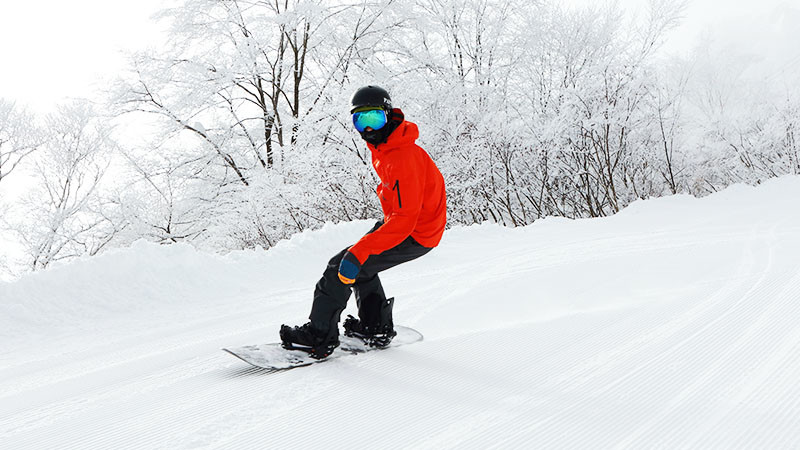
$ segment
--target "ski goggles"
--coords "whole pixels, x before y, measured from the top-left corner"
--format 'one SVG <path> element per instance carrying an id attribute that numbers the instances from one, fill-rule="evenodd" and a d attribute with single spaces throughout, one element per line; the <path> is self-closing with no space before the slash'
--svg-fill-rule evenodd
<path id="1" fill-rule="evenodd" d="M 363 132 L 368 126 L 374 130 L 378 130 L 384 127 L 388 120 L 386 112 L 382 109 L 368 109 L 370 110 L 358 111 L 352 114 L 354 125 L 358 132 Z"/>

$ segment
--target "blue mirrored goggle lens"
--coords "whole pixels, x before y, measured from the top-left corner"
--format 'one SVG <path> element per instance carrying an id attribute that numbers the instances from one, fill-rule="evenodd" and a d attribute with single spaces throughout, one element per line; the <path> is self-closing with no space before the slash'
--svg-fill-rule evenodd
<path id="1" fill-rule="evenodd" d="M 357 112 L 353 114 L 353 122 L 356 128 L 359 132 L 363 132 L 368 126 L 374 130 L 378 130 L 384 127 L 387 122 L 387 116 L 385 111 L 380 109 L 372 110 Z"/>

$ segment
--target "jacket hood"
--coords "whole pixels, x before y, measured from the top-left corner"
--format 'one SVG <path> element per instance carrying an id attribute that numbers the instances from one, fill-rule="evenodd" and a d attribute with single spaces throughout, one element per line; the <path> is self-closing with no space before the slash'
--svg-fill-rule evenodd
<path id="1" fill-rule="evenodd" d="M 398 109 L 393 110 L 395 117 L 399 117 L 400 123 L 392 133 L 388 136 L 387 141 L 376 146 L 368 142 L 367 144 L 370 150 L 387 151 L 400 147 L 414 144 L 419 137 L 419 131 L 417 126 L 415 123 L 405 120 L 403 113 Z"/>

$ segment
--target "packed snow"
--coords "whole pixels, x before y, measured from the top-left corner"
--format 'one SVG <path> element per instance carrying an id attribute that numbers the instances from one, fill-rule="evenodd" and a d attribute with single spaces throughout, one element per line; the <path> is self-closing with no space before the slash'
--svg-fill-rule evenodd
<path id="1" fill-rule="evenodd" d="M 553 448 L 560 447 L 625 448 L 800 448 L 800 294 L 800 177 L 781 177 L 755 187 L 737 186 L 701 199 L 679 196 L 637 202 L 613 217 L 581 220 L 547 219 L 516 229 L 488 224 L 447 230 L 441 246 L 426 256 L 382 274 L 387 293 L 396 297 L 395 321 L 423 332 L 425 341 L 274 374 L 253 368 L 219 350 L 223 347 L 276 341 L 280 323 L 299 324 L 306 320 L 315 283 L 329 257 L 368 230 L 371 222 L 344 223 L 297 235 L 270 250 L 216 255 L 201 252 L 187 245 L 160 246 L 144 242 L 0 284 L 0 449 L 214 448 Z"/>

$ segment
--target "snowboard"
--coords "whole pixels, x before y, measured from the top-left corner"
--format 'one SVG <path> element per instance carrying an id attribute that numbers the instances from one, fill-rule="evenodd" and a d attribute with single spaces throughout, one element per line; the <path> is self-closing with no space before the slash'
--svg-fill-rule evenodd
<path id="1" fill-rule="evenodd" d="M 298 350 L 288 350 L 283 348 L 280 343 L 271 343 L 228 348 L 223 348 L 222 350 L 255 367 L 277 371 L 306 366 L 343 357 L 382 349 L 367 346 L 361 339 L 340 335 L 340 344 L 331 355 L 322 359 L 314 359 L 308 353 Z M 394 328 L 397 334 L 389 345 L 383 349 L 414 343 L 423 340 L 423 334 L 411 328 L 402 326 L 395 326 Z"/>

